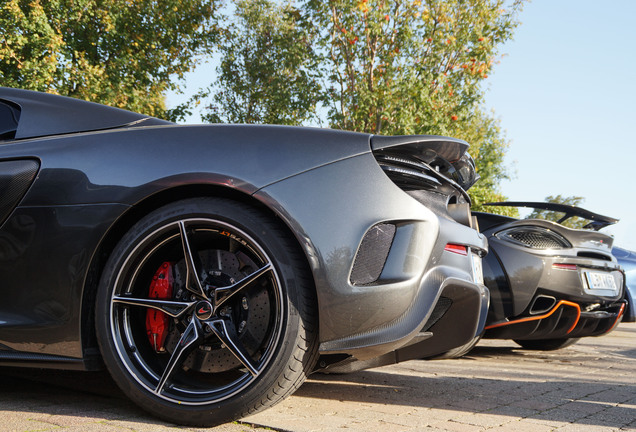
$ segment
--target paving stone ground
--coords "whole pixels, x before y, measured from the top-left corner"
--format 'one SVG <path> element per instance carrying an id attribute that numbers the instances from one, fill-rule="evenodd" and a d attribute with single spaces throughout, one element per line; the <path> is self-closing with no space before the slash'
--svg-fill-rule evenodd
<path id="1" fill-rule="evenodd" d="M 581 432 L 636 431 L 636 323 L 622 324 L 612 334 L 597 338 L 587 338 L 566 349 L 549 352 L 520 350 L 514 343 L 503 341 L 484 341 L 464 359 L 428 361 L 419 360 L 346 375 L 317 375 L 312 377 L 291 397 L 270 409 L 239 422 L 206 429 L 175 426 L 150 417 L 127 400 L 105 373 L 63 372 L 0 368 L 0 432 L 54 431 L 59 432 L 201 431 L 220 432 L 252 432 L 277 431 L 310 432 L 448 431 Z"/>

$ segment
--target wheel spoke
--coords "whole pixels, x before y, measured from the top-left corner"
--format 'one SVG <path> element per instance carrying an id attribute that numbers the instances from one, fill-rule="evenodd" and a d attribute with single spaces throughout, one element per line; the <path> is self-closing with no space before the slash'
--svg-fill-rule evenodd
<path id="1" fill-rule="evenodd" d="M 256 364 L 254 363 L 249 354 L 238 340 L 238 336 L 232 324 L 228 326 L 225 321 L 218 319 L 220 320 L 215 320 L 210 323 L 210 327 L 215 334 L 225 345 L 230 351 L 249 371 L 253 376 L 257 376 L 259 374 L 259 370 Z"/>
<path id="2" fill-rule="evenodd" d="M 226 287 L 222 287 L 214 289 L 214 306 L 215 310 L 219 308 L 230 298 L 235 294 L 251 284 L 266 273 L 271 271 L 272 267 L 270 263 L 267 263 L 266 265 L 234 284 Z"/>
<path id="3" fill-rule="evenodd" d="M 177 368 L 198 345 L 203 339 L 203 334 L 201 330 L 201 325 L 199 319 L 193 318 L 181 336 L 181 337 L 175 348 L 154 392 L 158 395 L 160 394 L 168 381 L 175 372 Z"/>
<path id="4" fill-rule="evenodd" d="M 179 221 L 179 227 L 182 243 L 187 271 L 186 274 L 186 289 L 203 298 L 208 299 L 204 291 L 196 269 L 195 260 L 195 255 L 192 250 L 186 232 L 184 221 Z"/>
<path id="5" fill-rule="evenodd" d="M 120 296 L 116 296 L 112 299 L 114 303 L 118 303 L 144 307 L 155 309 L 165 313 L 170 316 L 177 318 L 181 316 L 193 306 L 196 302 L 184 302 L 155 299 L 148 299 Z"/>

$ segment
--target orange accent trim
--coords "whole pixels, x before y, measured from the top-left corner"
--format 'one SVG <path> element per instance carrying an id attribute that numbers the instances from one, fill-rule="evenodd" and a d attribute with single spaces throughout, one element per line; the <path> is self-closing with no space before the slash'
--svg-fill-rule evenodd
<path id="1" fill-rule="evenodd" d="M 626 304 L 624 303 L 622 304 L 617 317 L 613 325 L 612 326 L 605 334 L 607 334 L 614 330 L 619 323 L 621 318 L 625 312 Z"/>
<path id="2" fill-rule="evenodd" d="M 575 308 L 577 311 L 577 316 L 575 321 L 571 327 L 567 332 L 568 335 L 576 326 L 580 318 L 580 307 L 578 304 L 565 300 L 561 300 L 547 313 L 543 315 L 518 319 L 518 320 L 502 322 L 498 323 L 485 327 L 485 330 L 501 327 L 514 324 L 532 321 L 541 320 L 547 318 L 557 311 L 559 307 L 564 306 L 569 306 Z"/>

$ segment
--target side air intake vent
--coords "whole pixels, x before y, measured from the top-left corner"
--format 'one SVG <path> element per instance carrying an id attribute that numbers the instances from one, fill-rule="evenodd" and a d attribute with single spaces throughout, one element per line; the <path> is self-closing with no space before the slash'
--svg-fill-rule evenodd
<path id="1" fill-rule="evenodd" d="M 17 161 L 6 161 L 0 162 L 0 226 L 4 221 L 18 203 L 32 182 L 39 168 L 38 162 L 31 160 L 19 160 Z"/>
<path id="2" fill-rule="evenodd" d="M 391 247 L 396 231 L 396 226 L 392 224 L 377 224 L 368 230 L 363 239 L 356 255 L 351 273 L 350 280 L 353 285 L 366 285 L 374 282 L 379 278 L 382 271 Z"/>

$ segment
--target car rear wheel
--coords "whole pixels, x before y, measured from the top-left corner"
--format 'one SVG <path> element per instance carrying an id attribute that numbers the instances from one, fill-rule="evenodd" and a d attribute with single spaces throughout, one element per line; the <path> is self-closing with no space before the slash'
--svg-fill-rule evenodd
<path id="1" fill-rule="evenodd" d="M 524 340 L 514 340 L 515 343 L 519 344 L 522 348 L 530 350 L 542 350 L 547 351 L 556 350 L 570 346 L 578 342 L 580 338 L 564 338 L 560 339 L 546 339 Z"/>
<path id="2" fill-rule="evenodd" d="M 304 381 L 317 357 L 316 317 L 313 287 L 305 263 L 294 242 L 284 230 L 269 216 L 244 204 L 224 199 L 205 198 L 184 200 L 160 208 L 139 221 L 120 241 L 108 261 L 101 279 L 97 299 L 96 326 L 100 348 L 107 368 L 121 389 L 142 408 L 159 417 L 175 423 L 206 426 L 223 423 L 271 406 L 291 393 Z"/>

